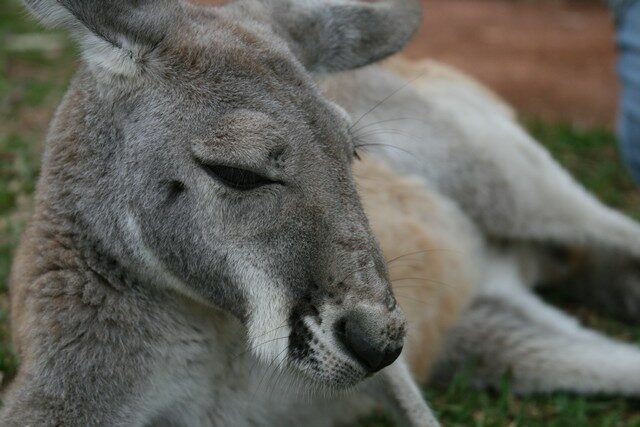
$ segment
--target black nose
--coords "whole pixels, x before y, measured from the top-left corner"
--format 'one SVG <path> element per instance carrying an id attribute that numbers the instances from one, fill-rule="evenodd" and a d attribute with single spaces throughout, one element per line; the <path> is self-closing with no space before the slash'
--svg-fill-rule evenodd
<path id="1" fill-rule="evenodd" d="M 378 328 L 367 325 L 360 317 L 347 317 L 338 323 L 336 329 L 336 334 L 338 338 L 346 348 L 349 353 L 372 373 L 376 372 L 391 364 L 397 359 L 401 352 L 403 346 L 402 341 L 398 342 L 384 336 Z"/>

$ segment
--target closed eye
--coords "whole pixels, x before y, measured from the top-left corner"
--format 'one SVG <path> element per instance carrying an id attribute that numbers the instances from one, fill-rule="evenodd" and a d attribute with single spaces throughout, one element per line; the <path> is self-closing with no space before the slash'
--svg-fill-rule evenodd
<path id="1" fill-rule="evenodd" d="M 263 175 L 244 169 L 221 165 L 217 165 L 201 164 L 204 170 L 212 177 L 227 186 L 236 190 L 246 191 L 267 185 L 276 184 L 283 184 L 279 181 L 276 181 L 268 178 Z"/>

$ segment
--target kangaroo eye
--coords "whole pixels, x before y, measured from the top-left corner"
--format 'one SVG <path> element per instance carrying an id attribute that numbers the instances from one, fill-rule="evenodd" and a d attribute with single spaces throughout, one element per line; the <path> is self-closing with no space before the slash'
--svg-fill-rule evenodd
<path id="1" fill-rule="evenodd" d="M 203 164 L 202 167 L 210 176 L 231 188 L 242 191 L 250 190 L 267 185 L 280 183 L 257 173 L 248 170 L 222 165 L 209 165 Z"/>

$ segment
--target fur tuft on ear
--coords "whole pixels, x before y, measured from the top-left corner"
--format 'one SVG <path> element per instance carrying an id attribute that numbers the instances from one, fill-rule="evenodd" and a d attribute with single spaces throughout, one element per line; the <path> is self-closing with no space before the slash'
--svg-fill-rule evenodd
<path id="1" fill-rule="evenodd" d="M 382 1 L 326 0 L 261 0 L 269 10 L 276 27 L 289 42 L 296 54 L 309 70 L 317 72 L 329 72 L 345 70 L 360 67 L 384 58 L 400 50 L 414 34 L 422 20 L 422 8 L 420 0 L 386 0 Z"/>
<path id="2" fill-rule="evenodd" d="M 163 39 L 171 23 L 175 21 L 180 12 L 180 5 L 173 0 L 23 0 L 33 15 L 46 25 L 66 29 L 77 39 L 82 48 L 83 56 L 89 65 L 109 74 L 123 76 L 132 76 L 139 72 L 146 59 L 146 54 L 154 49 Z"/>

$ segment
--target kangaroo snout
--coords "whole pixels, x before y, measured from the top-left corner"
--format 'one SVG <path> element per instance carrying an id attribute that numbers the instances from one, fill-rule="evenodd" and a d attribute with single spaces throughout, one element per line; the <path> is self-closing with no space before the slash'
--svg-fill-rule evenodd
<path id="1" fill-rule="evenodd" d="M 336 322 L 335 333 L 336 339 L 352 357 L 367 369 L 370 373 L 374 373 L 393 363 L 399 356 L 403 348 L 405 333 L 405 319 L 401 311 L 397 308 L 384 314 L 385 309 L 379 309 L 375 307 L 361 305 Z"/>

